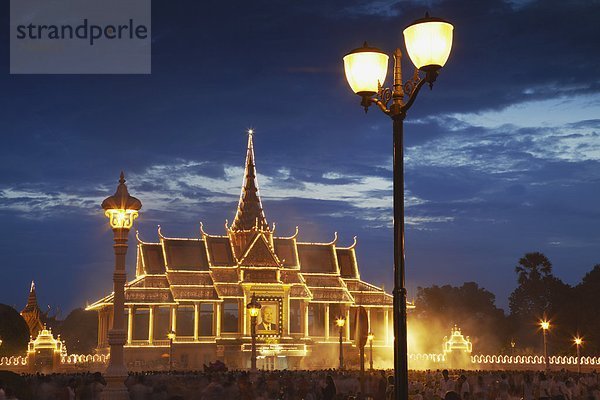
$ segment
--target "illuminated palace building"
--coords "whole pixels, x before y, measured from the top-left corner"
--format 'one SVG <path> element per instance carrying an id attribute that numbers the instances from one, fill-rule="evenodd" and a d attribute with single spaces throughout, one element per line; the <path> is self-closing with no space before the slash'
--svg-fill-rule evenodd
<path id="1" fill-rule="evenodd" d="M 361 280 L 355 251 L 356 241 L 348 247 L 337 246 L 337 235 L 330 243 L 311 243 L 298 240 L 298 231 L 291 237 L 275 236 L 275 227 L 268 226 L 257 185 L 252 134 L 249 134 L 242 192 L 233 222 L 221 236 L 208 234 L 200 227 L 200 238 L 167 238 L 158 229 L 158 243 L 149 243 L 138 239 L 137 250 L 136 277 L 125 285 L 125 299 L 127 334 L 125 356 L 128 364 L 159 368 L 167 364 L 170 351 L 175 368 L 200 368 L 211 361 L 221 360 L 231 368 L 246 368 L 250 366 L 251 348 L 251 319 L 246 307 L 254 293 L 262 307 L 256 324 L 258 368 L 305 368 L 337 366 L 340 329 L 335 323 L 339 317 L 345 318 L 346 322 L 342 330 L 346 359 L 351 362 L 358 349 L 354 346 L 355 330 L 354 314 L 358 306 L 365 306 L 375 338 L 373 344 L 378 357 L 390 357 L 392 338 L 392 297 L 382 289 Z M 98 351 L 108 352 L 108 331 L 112 322 L 112 293 L 89 306 L 87 310 L 96 310 L 99 316 Z M 176 334 L 171 344 L 169 337 L 170 331 Z"/>

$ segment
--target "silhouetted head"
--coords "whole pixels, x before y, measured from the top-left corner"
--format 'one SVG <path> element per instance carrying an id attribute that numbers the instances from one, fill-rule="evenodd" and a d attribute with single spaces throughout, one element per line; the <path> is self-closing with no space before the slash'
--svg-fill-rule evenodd
<path id="1" fill-rule="evenodd" d="M 335 384 L 333 379 L 331 375 L 327 375 L 326 378 L 326 385 L 329 386 L 334 386 L 335 388 Z"/>
<path id="2" fill-rule="evenodd" d="M 461 400 L 459 395 L 457 392 L 453 391 L 449 391 L 445 394 L 444 399 L 445 400 Z"/>

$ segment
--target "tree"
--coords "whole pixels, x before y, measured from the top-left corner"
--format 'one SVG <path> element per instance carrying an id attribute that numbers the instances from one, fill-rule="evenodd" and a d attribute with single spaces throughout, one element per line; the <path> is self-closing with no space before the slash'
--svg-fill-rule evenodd
<path id="1" fill-rule="evenodd" d="M 518 276 L 518 283 L 522 284 L 527 281 L 538 280 L 544 277 L 550 276 L 552 272 L 552 265 L 548 258 L 543 253 L 537 252 L 527 253 L 521 259 L 520 257 L 518 264 L 514 269 Z"/>
<path id="2" fill-rule="evenodd" d="M 529 347 L 541 348 L 542 343 L 539 332 L 539 319 L 550 319 L 554 328 L 549 333 L 554 352 L 566 351 L 565 343 L 558 339 L 564 335 L 564 330 L 573 325 L 573 289 L 552 274 L 552 264 L 546 256 L 539 252 L 526 253 L 520 260 L 515 268 L 518 285 L 509 298 L 510 318 L 513 335 L 519 338 L 520 348 Z"/>
<path id="3" fill-rule="evenodd" d="M 565 286 L 560 280 L 552 275 L 552 265 L 548 258 L 543 254 L 539 252 L 526 253 L 519 261 L 515 269 L 517 276 L 518 286 L 510 296 L 509 303 L 511 315 L 523 320 L 539 319 L 552 313 L 553 302 L 555 304 L 555 295 L 564 292 Z"/>
<path id="4" fill-rule="evenodd" d="M 573 299 L 574 306 L 572 311 L 575 321 L 572 334 L 579 334 L 583 336 L 585 340 L 584 347 L 581 349 L 588 354 L 597 354 L 600 350 L 600 307 L 598 307 L 598 293 L 600 293 L 600 264 L 596 264 L 583 278 L 580 284 L 575 287 Z"/>
<path id="5" fill-rule="evenodd" d="M 27 324 L 20 314 L 13 308 L 4 304 L 0 304 L 0 339 L 2 340 L 2 344 L 0 347 L 0 356 L 25 355 L 30 335 Z"/>
<path id="6" fill-rule="evenodd" d="M 81 308 L 77 308 L 72 311 L 59 325 L 56 329 L 56 332 L 61 334 L 61 338 L 65 341 L 67 349 L 69 353 L 84 354 L 88 354 L 92 353 L 97 344 L 98 321 L 97 314 L 91 311 L 86 311 Z"/>
<path id="7" fill-rule="evenodd" d="M 448 285 L 423 288 L 419 287 L 416 300 L 416 307 L 409 320 L 409 330 L 418 336 L 416 346 L 412 351 L 425 352 L 439 352 L 442 347 L 443 337 L 449 335 L 451 329 L 455 324 L 460 327 L 465 335 L 471 336 L 475 352 L 498 352 L 508 340 L 506 334 L 506 327 L 504 311 L 496 307 L 494 294 L 479 286 L 474 282 L 465 282 L 460 288 Z"/>

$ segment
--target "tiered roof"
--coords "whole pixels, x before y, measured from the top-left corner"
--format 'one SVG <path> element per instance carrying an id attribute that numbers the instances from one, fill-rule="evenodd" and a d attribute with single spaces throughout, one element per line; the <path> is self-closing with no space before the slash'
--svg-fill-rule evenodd
<path id="1" fill-rule="evenodd" d="M 232 225 L 226 228 L 226 234 L 222 236 L 207 234 L 200 225 L 201 238 L 168 238 L 163 235 L 159 225 L 158 242 L 150 243 L 138 239 L 136 278 L 127 284 L 125 290 L 125 304 L 171 304 L 193 301 L 216 301 L 226 298 L 244 298 L 244 285 L 267 284 L 290 288 L 290 298 L 316 302 L 371 306 L 392 306 L 392 297 L 380 288 L 362 281 L 360 277 L 355 253 L 356 241 L 349 247 L 337 247 L 337 233 L 330 243 L 298 242 L 298 227 L 291 237 L 274 237 L 267 223 L 259 194 L 254 156 L 253 137 L 249 134 L 243 185 L 237 210 Z M 87 309 L 96 309 L 112 303 L 112 294 L 93 304 Z"/>
<path id="2" fill-rule="evenodd" d="M 38 305 L 34 281 L 31 282 L 30 291 L 27 303 L 25 307 L 20 314 L 24 319 L 28 326 L 30 332 L 30 336 L 34 338 L 37 337 L 38 333 L 44 328 L 41 318 L 42 314 L 40 309 Z"/>

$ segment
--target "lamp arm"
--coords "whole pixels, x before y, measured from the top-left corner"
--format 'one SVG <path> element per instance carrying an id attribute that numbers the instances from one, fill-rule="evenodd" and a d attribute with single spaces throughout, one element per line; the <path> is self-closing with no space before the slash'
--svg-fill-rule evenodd
<path id="1" fill-rule="evenodd" d="M 369 97 L 369 101 L 373 103 L 379 107 L 382 112 L 389 115 L 390 114 L 390 110 L 387 108 L 385 103 L 379 99 L 374 97 L 370 98 Z"/>
<path id="2" fill-rule="evenodd" d="M 404 114 L 405 115 L 406 113 L 410 108 L 413 104 L 417 97 L 420 90 L 424 85 L 426 83 L 430 82 L 430 80 L 428 76 L 424 76 L 426 77 L 421 78 L 412 90 L 409 96 L 409 100 L 400 108 L 400 114 Z"/>

